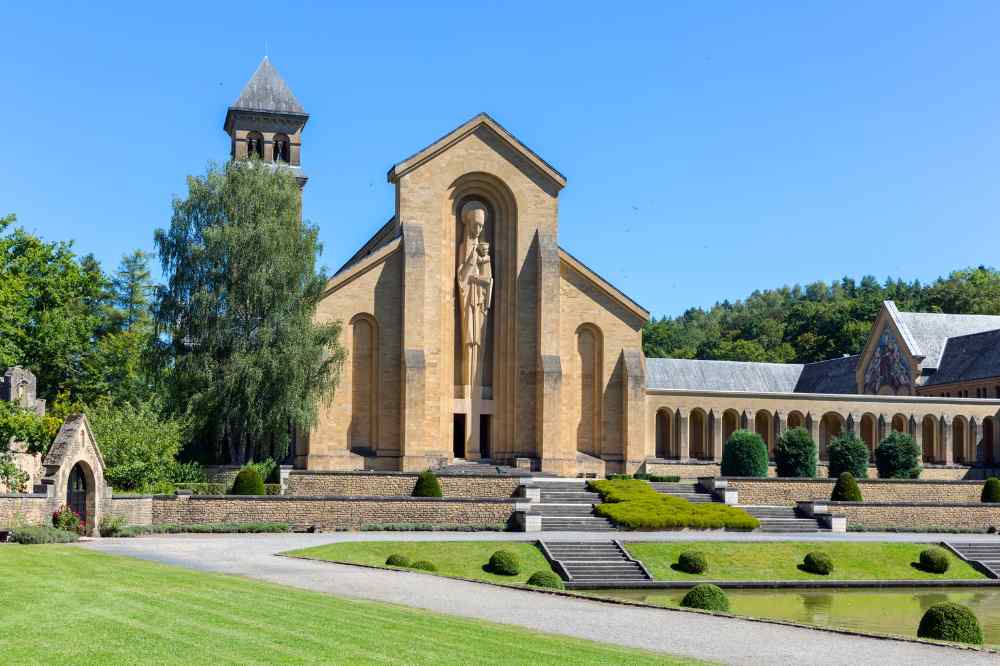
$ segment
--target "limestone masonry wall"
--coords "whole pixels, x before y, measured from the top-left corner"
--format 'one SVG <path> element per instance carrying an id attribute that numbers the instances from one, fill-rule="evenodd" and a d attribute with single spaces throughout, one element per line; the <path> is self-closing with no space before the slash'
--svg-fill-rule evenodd
<path id="1" fill-rule="evenodd" d="M 152 524 L 153 516 L 153 496 L 135 496 L 133 497 L 113 497 L 111 501 L 111 505 L 108 513 L 125 518 L 127 525 L 147 525 Z"/>
<path id="2" fill-rule="evenodd" d="M 829 506 L 832 513 L 847 516 L 848 526 L 860 526 L 870 529 L 887 528 L 900 528 L 917 531 L 923 528 L 941 528 L 975 530 L 985 530 L 992 526 L 1000 526 L 1000 505 L 976 503 L 959 504 L 899 503 L 876 503 L 830 502 Z"/>
<path id="3" fill-rule="evenodd" d="M 654 462 L 646 461 L 644 468 L 646 473 L 661 475 L 674 475 L 687 479 L 709 476 L 721 476 L 721 466 L 717 463 L 692 463 Z M 950 481 L 970 478 L 970 474 L 974 473 L 978 476 L 984 476 L 984 470 L 962 466 L 935 467 L 925 466 L 921 474 L 921 480 L 937 480 Z M 826 464 L 820 463 L 816 469 L 817 478 L 825 478 L 829 472 Z M 877 469 L 869 466 L 868 479 L 877 479 Z M 769 465 L 768 476 L 773 478 L 777 476 L 776 465 Z"/>
<path id="4" fill-rule="evenodd" d="M 389 498 L 381 497 L 290 497 L 182 496 L 158 496 L 152 499 L 152 523 L 157 524 L 283 522 L 295 525 L 314 525 L 322 529 L 356 529 L 366 525 L 393 523 L 416 523 L 446 525 L 464 524 L 469 525 L 505 524 L 513 517 L 515 500 L 488 499 Z"/>
<path id="5" fill-rule="evenodd" d="M 50 524 L 52 512 L 57 509 L 56 502 L 44 495 L 20 494 L 2 494 L 0 498 L 0 528 L 10 528 L 20 524 L 33 525 Z"/>
<path id="6" fill-rule="evenodd" d="M 979 501 L 983 483 L 979 481 L 932 481 L 884 480 L 859 480 L 858 484 L 865 502 L 973 503 Z M 829 479 L 764 479 L 728 478 L 728 488 L 737 491 L 739 504 L 748 505 L 782 505 L 793 506 L 799 500 L 829 500 L 836 481 Z"/>
<path id="7" fill-rule="evenodd" d="M 292 496 L 368 496 L 379 497 L 400 496 L 407 497 L 412 495 L 418 475 L 405 473 L 363 473 L 294 471 L 289 475 L 286 494 Z M 457 497 L 510 498 L 515 494 L 522 479 L 514 477 L 480 476 L 438 476 L 445 497 Z"/>

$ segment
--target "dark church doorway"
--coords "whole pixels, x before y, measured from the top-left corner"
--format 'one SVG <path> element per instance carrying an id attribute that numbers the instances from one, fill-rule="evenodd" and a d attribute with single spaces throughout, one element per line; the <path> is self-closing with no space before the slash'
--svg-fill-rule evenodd
<path id="1" fill-rule="evenodd" d="M 491 441 L 490 433 L 491 417 L 487 414 L 480 415 L 479 447 L 481 459 L 491 459 L 490 445 Z"/>
<path id="2" fill-rule="evenodd" d="M 454 414 L 453 441 L 453 456 L 456 458 L 465 458 L 466 425 L 466 414 Z"/>
<path id="3" fill-rule="evenodd" d="M 87 487 L 86 476 L 79 462 L 71 470 L 68 481 L 67 496 L 67 505 L 79 516 L 81 523 L 85 525 L 87 520 Z"/>

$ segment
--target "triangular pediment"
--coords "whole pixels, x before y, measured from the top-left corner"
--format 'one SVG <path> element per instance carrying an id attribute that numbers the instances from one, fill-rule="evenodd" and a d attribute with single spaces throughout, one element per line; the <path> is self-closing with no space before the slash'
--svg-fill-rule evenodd
<path id="1" fill-rule="evenodd" d="M 915 337 L 906 325 L 893 301 L 886 300 L 883 304 L 872 328 L 865 346 L 860 356 L 856 371 L 856 378 L 859 393 L 872 392 L 866 389 L 866 375 L 874 355 L 881 345 L 898 349 L 902 356 L 898 361 L 900 374 L 905 366 L 908 377 L 906 385 L 910 391 L 915 386 L 920 363 L 924 356 Z M 886 372 L 896 372 L 894 368 Z M 898 380 L 902 382 L 901 375 Z"/>
<path id="2" fill-rule="evenodd" d="M 560 189 L 566 185 L 565 177 L 486 113 L 481 113 L 418 152 L 393 166 L 387 174 L 388 181 L 393 184 L 402 176 L 439 155 L 471 134 L 484 128 L 490 131 L 517 152 L 549 179 Z"/>

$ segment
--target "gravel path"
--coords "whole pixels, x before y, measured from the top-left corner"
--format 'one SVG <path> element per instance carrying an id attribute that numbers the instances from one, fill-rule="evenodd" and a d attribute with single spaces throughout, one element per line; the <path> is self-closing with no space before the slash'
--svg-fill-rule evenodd
<path id="1" fill-rule="evenodd" d="M 664 609 L 632 607 L 503 588 L 415 573 L 377 570 L 274 556 L 281 551 L 341 541 L 370 540 L 406 540 L 537 539 L 540 535 L 450 533 L 335 533 L 321 534 L 168 536 L 96 540 L 85 547 L 109 553 L 137 557 L 199 570 L 241 575 L 276 583 L 348 597 L 380 601 L 478 619 L 522 626 L 531 629 L 733 664 L 828 664 L 840 666 L 846 663 L 919 664 L 998 664 L 1000 656 L 891 639 L 881 639 Z M 561 533 L 558 538 L 577 539 L 580 535 Z M 924 541 L 939 540 L 933 534 Z M 783 539 L 802 540 L 797 535 Z"/>

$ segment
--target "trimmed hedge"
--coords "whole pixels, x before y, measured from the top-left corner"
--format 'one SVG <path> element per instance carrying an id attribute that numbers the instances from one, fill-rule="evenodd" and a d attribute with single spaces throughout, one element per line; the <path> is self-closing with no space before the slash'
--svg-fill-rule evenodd
<path id="1" fill-rule="evenodd" d="M 603 480 L 599 481 L 588 481 L 588 488 L 602 496 L 602 503 L 595 506 L 595 513 L 612 521 L 615 525 L 628 529 L 680 529 L 684 528 L 750 530 L 759 526 L 759 521 L 741 509 L 717 503 L 692 503 L 681 498 L 659 493 L 643 480 Z"/>
<path id="2" fill-rule="evenodd" d="M 236 476 L 234 482 L 229 494 L 233 495 L 250 496 L 258 496 L 265 495 L 265 490 L 263 481 L 257 470 L 253 467 L 247 467 L 240 470 Z"/>
<path id="3" fill-rule="evenodd" d="M 986 503 L 1000 503 L 1000 480 L 996 477 L 989 477 L 984 484 L 981 495 L 981 502 Z"/>
<path id="4" fill-rule="evenodd" d="M 725 592 L 717 586 L 712 584 L 698 584 L 686 593 L 680 603 L 682 607 L 699 609 L 717 612 L 728 612 L 730 607 L 729 601 Z"/>
<path id="5" fill-rule="evenodd" d="M 167 524 L 127 526 L 105 536 L 119 537 L 136 537 L 151 534 L 176 534 L 195 533 L 199 534 L 214 533 L 282 533 L 291 531 L 291 526 L 286 523 L 258 522 L 256 523 L 221 523 L 199 524 Z"/>
<path id="6" fill-rule="evenodd" d="M 919 555 L 919 566 L 924 572 L 941 574 L 946 572 L 950 565 L 950 561 L 946 552 L 940 548 L 929 548 L 922 551 Z"/>
<path id="7" fill-rule="evenodd" d="M 897 432 L 892 432 L 880 443 L 875 452 L 876 462 L 879 478 L 900 479 L 918 479 L 922 469 L 920 464 L 922 455 L 920 448 L 909 434 Z"/>
<path id="8" fill-rule="evenodd" d="M 767 447 L 760 435 L 746 430 L 736 430 L 725 444 L 721 464 L 721 476 L 750 477 L 766 478 L 768 473 L 768 454 Z"/>
<path id="9" fill-rule="evenodd" d="M 565 586 L 561 578 L 555 572 L 540 570 L 532 574 L 527 580 L 527 584 L 533 586 L 555 589 L 565 589 Z"/>
<path id="10" fill-rule="evenodd" d="M 979 645 L 983 645 L 983 634 L 982 629 L 974 613 L 966 607 L 956 603 L 948 602 L 931 606 L 922 617 L 917 630 L 917 637 L 937 640 Z"/>
<path id="11" fill-rule="evenodd" d="M 435 564 L 427 560 L 419 560 L 412 563 L 411 567 L 414 569 L 431 572 L 436 572 L 437 568 Z"/>
<path id="12" fill-rule="evenodd" d="M 425 470 L 419 474 L 412 496 L 417 497 L 442 497 L 443 493 L 437 476 L 430 470 Z"/>
<path id="13" fill-rule="evenodd" d="M 677 568 L 684 572 L 692 574 L 700 574 L 705 572 L 708 568 L 707 559 L 704 553 L 699 551 L 684 551 L 678 556 Z"/>
<path id="14" fill-rule="evenodd" d="M 848 432 L 840 435 L 833 439 L 828 446 L 828 478 L 839 478 L 843 472 L 848 472 L 855 478 L 867 478 L 867 472 L 869 464 L 869 452 L 867 446 L 857 435 Z"/>
<path id="15" fill-rule="evenodd" d="M 407 556 L 400 554 L 391 554 L 386 560 L 385 564 L 388 566 L 401 567 L 405 568 L 411 566 L 411 560 Z"/>
<path id="16" fill-rule="evenodd" d="M 822 575 L 828 575 L 833 571 L 834 567 L 832 559 L 825 553 L 815 551 L 807 554 L 804 559 L 802 567 L 806 572 Z"/>
<path id="17" fill-rule="evenodd" d="M 661 475 L 642 473 L 630 474 L 615 473 L 605 476 L 609 480 L 622 480 L 635 479 L 653 482 L 672 483 L 680 481 L 680 477 L 676 475 Z"/>
<path id="18" fill-rule="evenodd" d="M 775 450 L 775 459 L 778 477 L 791 478 L 814 478 L 816 474 L 817 458 L 818 460 L 817 447 L 806 428 L 797 427 L 786 430 L 778 440 Z"/>
<path id="19" fill-rule="evenodd" d="M 489 571 L 495 574 L 509 576 L 517 575 L 520 571 L 520 564 L 516 555 L 510 551 L 504 550 L 497 550 L 490 558 L 488 565 Z"/>
<path id="20" fill-rule="evenodd" d="M 78 541 L 80 537 L 78 533 L 60 529 L 49 526 L 39 526 L 37 527 L 18 527 L 11 530 L 8 537 L 9 542 L 27 545 L 62 543 L 69 543 Z"/>
<path id="21" fill-rule="evenodd" d="M 838 479 L 831 494 L 831 501 L 840 501 L 861 502 L 863 499 L 860 489 L 852 473 L 848 471 L 845 471 L 840 474 Z"/>

